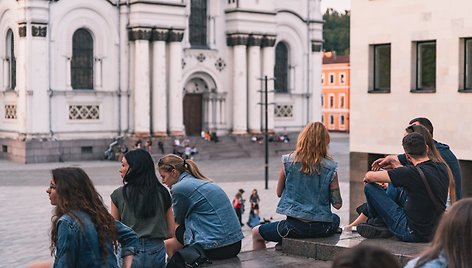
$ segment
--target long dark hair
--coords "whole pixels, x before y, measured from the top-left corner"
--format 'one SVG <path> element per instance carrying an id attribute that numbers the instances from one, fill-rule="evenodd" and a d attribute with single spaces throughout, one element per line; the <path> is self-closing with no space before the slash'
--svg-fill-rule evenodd
<path id="1" fill-rule="evenodd" d="M 125 202 L 131 207 L 136 217 L 144 219 L 154 216 L 158 206 L 163 206 L 165 212 L 171 205 L 171 198 L 168 191 L 160 182 L 156 176 L 154 163 L 150 154 L 146 151 L 142 149 L 136 149 L 126 153 L 124 157 L 128 163 L 129 167 L 127 174 L 123 177 Z"/>
<path id="2" fill-rule="evenodd" d="M 443 253 L 447 260 L 447 268 L 453 268 L 470 267 L 472 264 L 472 254 L 469 253 L 472 246 L 472 198 L 465 198 L 457 202 L 449 208 L 447 212 L 443 214 L 443 216 L 438 226 L 430 246 L 423 253 L 414 267 L 420 267 L 426 263 L 436 258 Z"/>
<path id="3" fill-rule="evenodd" d="M 106 248 L 107 241 L 113 241 L 116 250 L 117 230 L 115 225 L 115 221 L 103 203 L 102 197 L 96 190 L 88 175 L 80 168 L 73 167 L 65 167 L 52 170 L 52 174 L 53 180 L 56 186 L 57 202 L 52 218 L 51 237 L 51 246 L 50 244 L 51 255 L 54 255 L 54 251 L 57 241 L 57 222 L 62 215 L 68 214 L 78 220 L 81 225 L 84 223 L 75 212 L 82 211 L 88 214 L 95 226 L 98 236 L 100 252 L 104 261 L 107 257 Z"/>

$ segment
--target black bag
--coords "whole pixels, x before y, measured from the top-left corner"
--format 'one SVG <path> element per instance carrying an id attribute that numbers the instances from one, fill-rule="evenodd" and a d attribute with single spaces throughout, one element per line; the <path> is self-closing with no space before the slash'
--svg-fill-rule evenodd
<path id="1" fill-rule="evenodd" d="M 204 251 L 203 247 L 199 244 L 193 244 L 176 251 L 172 257 L 168 262 L 166 268 L 192 268 L 197 267 L 206 263 L 212 263 L 208 259 Z"/>

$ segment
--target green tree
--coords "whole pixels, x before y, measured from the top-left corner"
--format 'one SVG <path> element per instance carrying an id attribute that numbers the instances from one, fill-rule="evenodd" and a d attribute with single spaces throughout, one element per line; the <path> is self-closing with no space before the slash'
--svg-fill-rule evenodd
<path id="1" fill-rule="evenodd" d="M 350 11 L 346 10 L 343 15 L 334 9 L 330 8 L 326 10 L 323 16 L 324 23 L 323 27 L 324 51 L 335 51 L 339 55 L 349 55 L 350 37 Z"/>

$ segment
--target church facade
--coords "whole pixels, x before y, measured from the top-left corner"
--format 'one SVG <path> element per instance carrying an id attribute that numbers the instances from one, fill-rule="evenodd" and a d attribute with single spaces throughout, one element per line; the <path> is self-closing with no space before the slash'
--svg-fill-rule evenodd
<path id="1" fill-rule="evenodd" d="M 296 131 L 309 121 L 320 120 L 322 25 L 320 0 L 265 1 L 249 0 L 80 0 L 2 0 L 0 7 L 0 129 L 1 157 L 27 163 L 67 160 L 98 159 L 114 137 L 155 137 L 199 135 L 201 131 L 215 132 L 219 135 L 235 135 L 261 132 L 265 125 L 264 96 L 261 91 L 267 90 L 268 109 L 267 124 L 270 131 Z"/>

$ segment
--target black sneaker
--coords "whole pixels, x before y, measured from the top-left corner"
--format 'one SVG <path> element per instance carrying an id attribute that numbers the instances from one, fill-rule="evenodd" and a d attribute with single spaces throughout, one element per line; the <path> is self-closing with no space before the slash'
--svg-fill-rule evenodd
<path id="1" fill-rule="evenodd" d="M 357 226 L 357 231 L 362 237 L 369 238 L 388 238 L 392 236 L 392 233 L 385 227 L 379 227 L 371 225 L 366 223 L 361 224 Z"/>
<path id="2" fill-rule="evenodd" d="M 367 224 L 377 227 L 386 227 L 386 225 L 383 220 L 379 217 L 375 217 L 377 218 L 368 218 L 367 223 Z"/>

